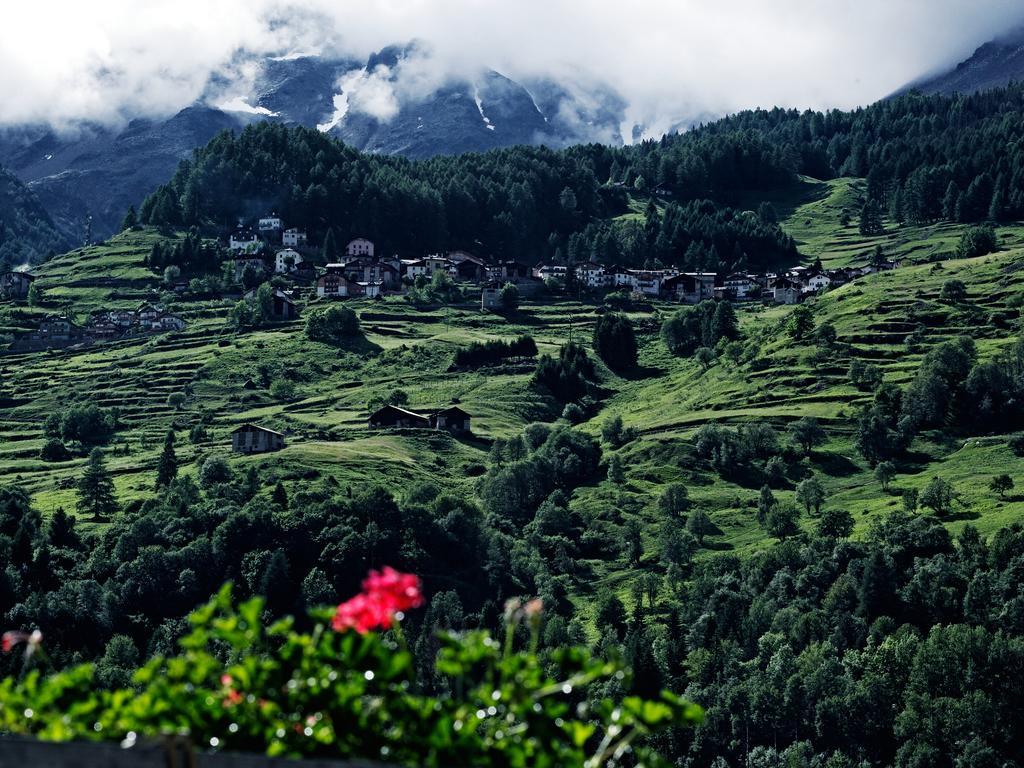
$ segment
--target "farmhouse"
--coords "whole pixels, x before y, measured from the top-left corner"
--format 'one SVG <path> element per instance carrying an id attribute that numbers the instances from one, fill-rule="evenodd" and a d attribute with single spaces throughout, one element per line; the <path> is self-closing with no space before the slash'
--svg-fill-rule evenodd
<path id="1" fill-rule="evenodd" d="M 390 262 L 371 257 L 366 259 L 365 257 L 349 261 L 343 267 L 344 273 L 348 279 L 355 282 L 380 283 L 387 287 L 397 286 L 400 282 L 399 268 Z"/>
<path id="2" fill-rule="evenodd" d="M 261 234 L 271 234 L 281 231 L 283 227 L 282 219 L 274 213 L 263 217 L 258 220 L 258 229 Z"/>
<path id="3" fill-rule="evenodd" d="M 565 265 L 551 264 L 542 264 L 534 269 L 535 276 L 542 280 L 553 279 L 564 282 L 567 276 L 568 270 Z M 613 280 L 613 274 L 611 277 Z"/>
<path id="4" fill-rule="evenodd" d="M 366 238 L 356 238 L 348 243 L 345 250 L 346 255 L 351 258 L 356 258 L 365 256 L 374 257 L 374 243 Z"/>
<path id="5" fill-rule="evenodd" d="M 32 283 L 36 278 L 32 275 L 26 272 L 18 271 L 10 271 L 8 272 L 0 273 L 0 298 L 7 299 L 23 299 L 27 297 Z"/>
<path id="6" fill-rule="evenodd" d="M 823 272 L 814 271 L 814 272 L 804 272 L 800 278 L 801 288 L 804 293 L 810 293 L 820 291 L 832 284 L 831 278 Z"/>
<path id="7" fill-rule="evenodd" d="M 284 446 L 284 437 L 282 433 L 252 424 L 247 423 L 239 427 L 232 432 L 232 451 L 240 453 L 257 453 L 281 450 Z"/>
<path id="8" fill-rule="evenodd" d="M 287 247 L 291 248 L 300 247 L 307 245 L 308 240 L 306 231 L 295 228 L 291 228 L 284 231 L 282 237 L 282 244 Z"/>
<path id="9" fill-rule="evenodd" d="M 575 273 L 581 283 L 590 288 L 595 288 L 602 287 L 611 283 L 614 278 L 606 272 L 605 268 L 602 265 L 592 262 L 587 263 L 576 266 Z"/>
<path id="10" fill-rule="evenodd" d="M 32 334 L 31 338 L 42 341 L 65 342 L 77 341 L 82 338 L 84 334 L 83 329 L 67 316 L 61 315 L 47 315 L 40 323 L 37 330 Z"/>
<path id="11" fill-rule="evenodd" d="M 261 275 L 266 272 L 266 264 L 262 258 L 258 256 L 250 254 L 236 257 L 232 260 L 234 279 L 239 282 L 248 267 L 254 270 Z"/>
<path id="12" fill-rule="evenodd" d="M 504 260 L 493 266 L 488 269 L 488 277 L 492 280 L 509 281 L 516 282 L 521 279 L 533 278 L 533 272 L 532 268 L 525 264 L 514 260 Z"/>
<path id="13" fill-rule="evenodd" d="M 434 429 L 445 430 L 455 433 L 466 433 L 470 432 L 471 424 L 471 417 L 467 412 L 456 406 L 451 406 L 447 408 L 437 412 L 430 416 L 431 425 Z"/>
<path id="14" fill-rule="evenodd" d="M 275 318 L 286 320 L 297 318 L 299 314 L 298 308 L 292 299 L 280 289 L 275 289 L 272 295 L 272 313 Z"/>
<path id="15" fill-rule="evenodd" d="M 251 229 L 243 228 L 239 228 L 229 237 L 229 250 L 236 252 L 254 252 L 258 250 L 260 246 L 260 241 L 257 235 Z"/>
<path id="16" fill-rule="evenodd" d="M 784 278 L 779 278 L 769 283 L 769 291 L 771 292 L 774 302 L 778 304 L 795 304 L 799 302 L 801 294 L 801 286 L 798 282 Z"/>
<path id="17" fill-rule="evenodd" d="M 446 253 L 448 273 L 453 279 L 478 283 L 484 282 L 487 278 L 487 263 L 482 259 L 464 250 L 456 250 Z"/>
<path id="18" fill-rule="evenodd" d="M 386 405 L 369 416 L 369 428 L 416 428 L 427 429 L 431 426 L 429 417 L 394 405 Z"/>
<path id="19" fill-rule="evenodd" d="M 291 248 L 287 248 L 277 252 L 275 256 L 275 272 L 278 274 L 285 274 L 294 271 L 304 260 L 301 254 Z"/>
<path id="20" fill-rule="evenodd" d="M 458 434 L 468 433 L 471 429 L 471 417 L 467 412 L 456 406 L 451 406 L 436 412 L 423 414 L 393 405 L 386 405 L 370 415 L 368 422 L 370 429 L 391 428 L 434 429 L 447 431 Z"/>
<path id="21" fill-rule="evenodd" d="M 728 294 L 738 300 L 743 300 L 760 292 L 760 285 L 754 277 L 748 274 L 742 273 L 734 273 L 724 277 L 723 286 Z"/>
<path id="22" fill-rule="evenodd" d="M 344 298 L 364 295 L 365 291 L 359 283 L 349 279 L 341 270 L 343 265 L 335 264 L 329 264 L 327 273 L 318 278 L 316 282 L 316 295 L 321 298 Z"/>

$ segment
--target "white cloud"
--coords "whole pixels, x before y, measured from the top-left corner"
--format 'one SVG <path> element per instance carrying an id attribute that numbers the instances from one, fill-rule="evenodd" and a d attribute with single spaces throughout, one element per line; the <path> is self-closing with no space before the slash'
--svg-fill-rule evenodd
<path id="1" fill-rule="evenodd" d="M 211 73 L 227 70 L 242 84 L 250 75 L 237 65 L 239 50 L 280 57 L 308 51 L 332 51 L 362 57 L 389 44 L 421 39 L 431 54 L 414 55 L 394 68 L 364 73 L 352 81 L 347 107 L 387 119 L 405 97 L 429 92 L 453 73 L 470 77 L 482 67 L 492 67 L 512 77 L 551 76 L 574 82 L 592 80 L 607 83 L 628 99 L 628 117 L 656 133 L 681 120 L 753 106 L 850 107 L 878 99 L 920 75 L 966 57 L 975 46 L 1024 20 L 1020 0 L 717 0 L 515 0 L 90 0 L 59 0 L 48 2 L 8 2 L 0 32 L 0 122 L 49 121 L 59 126 L 77 120 L 117 121 L 142 114 L 168 114 L 202 95 Z M 226 98 L 244 98 L 232 90 Z"/>

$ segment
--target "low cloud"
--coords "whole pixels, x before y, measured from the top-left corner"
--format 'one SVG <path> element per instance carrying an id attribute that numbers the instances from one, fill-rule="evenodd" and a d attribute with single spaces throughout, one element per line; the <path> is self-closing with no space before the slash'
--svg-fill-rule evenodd
<path id="1" fill-rule="evenodd" d="M 11 3 L 0 30 L 0 123 L 46 122 L 61 128 L 83 120 L 114 124 L 138 116 L 167 115 L 216 90 L 221 99 L 243 99 L 252 78 L 248 57 L 318 52 L 363 58 L 385 46 L 416 39 L 422 46 L 401 62 L 350 75 L 347 108 L 387 120 L 404 99 L 428 94 L 451 77 L 471 77 L 486 66 L 516 79 L 547 77 L 569 84 L 601 82 L 620 94 L 627 104 L 627 123 L 640 124 L 650 136 L 698 118 L 749 107 L 847 108 L 879 99 L 912 80 L 966 58 L 977 45 L 1024 22 L 1020 0 L 772 0 L 637 0 L 631 3 L 592 0 L 394 0 L 124 0 L 61 0 L 49 3 Z"/>

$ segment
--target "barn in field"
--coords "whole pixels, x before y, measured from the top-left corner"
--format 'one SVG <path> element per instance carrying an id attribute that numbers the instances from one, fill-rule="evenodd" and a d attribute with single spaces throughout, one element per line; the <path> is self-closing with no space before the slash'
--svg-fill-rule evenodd
<path id="1" fill-rule="evenodd" d="M 419 413 L 393 405 L 386 405 L 370 415 L 368 424 L 371 429 L 402 428 L 444 430 L 455 434 L 470 433 L 471 418 L 469 414 L 457 406 L 451 406 L 439 411 L 427 413 Z"/>
<path id="2" fill-rule="evenodd" d="M 252 424 L 244 424 L 232 432 L 232 451 L 240 453 L 260 453 L 281 450 L 284 446 L 284 437 L 282 433 Z"/>

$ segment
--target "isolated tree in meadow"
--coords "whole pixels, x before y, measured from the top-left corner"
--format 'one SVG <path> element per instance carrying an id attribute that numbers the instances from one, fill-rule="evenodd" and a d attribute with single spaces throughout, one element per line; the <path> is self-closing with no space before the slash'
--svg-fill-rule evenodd
<path id="1" fill-rule="evenodd" d="M 997 493 L 1001 499 L 1004 498 L 1006 493 L 1014 488 L 1015 484 L 1012 478 L 1007 474 L 1000 474 L 992 478 L 989 484 L 990 490 Z"/>
<path id="2" fill-rule="evenodd" d="M 689 508 L 689 499 L 687 487 L 681 483 L 672 483 L 667 486 L 659 497 L 658 502 L 659 509 L 664 516 L 671 519 L 680 517 L 685 510 Z"/>
<path id="3" fill-rule="evenodd" d="M 596 353 L 613 370 L 621 371 L 634 367 L 637 361 L 637 344 L 632 324 L 626 316 L 616 313 L 606 313 L 598 318 L 593 331 L 593 346 Z"/>
<path id="4" fill-rule="evenodd" d="M 617 454 L 613 454 L 609 459 L 607 475 L 609 480 L 616 485 L 622 485 L 625 481 L 625 474 L 621 458 Z"/>
<path id="5" fill-rule="evenodd" d="M 289 500 L 287 492 L 282 482 L 278 479 L 271 496 L 271 501 L 279 508 L 283 510 L 287 510 L 289 506 Z"/>
<path id="6" fill-rule="evenodd" d="M 815 477 L 811 477 L 801 481 L 796 488 L 795 497 L 798 503 L 802 504 L 805 508 L 808 515 L 810 515 L 812 508 L 817 516 L 820 512 L 820 508 L 826 498 L 826 493 L 819 480 Z"/>
<path id="7" fill-rule="evenodd" d="M 800 304 L 794 308 L 790 314 L 786 327 L 791 338 L 795 341 L 802 341 L 809 337 L 814 329 L 814 321 L 813 314 L 809 306 L 805 304 Z"/>
<path id="8" fill-rule="evenodd" d="M 617 415 L 606 418 L 602 424 L 601 430 L 602 440 L 613 448 L 618 447 L 621 443 L 623 428 L 623 422 L 621 416 Z"/>
<path id="9" fill-rule="evenodd" d="M 117 505 L 113 481 L 105 463 L 103 451 L 99 448 L 94 448 L 91 452 L 84 472 L 78 483 L 78 498 L 77 511 L 83 515 L 89 515 L 92 522 L 101 522 L 110 518 L 117 510 Z"/>
<path id="10" fill-rule="evenodd" d="M 701 367 L 703 371 L 707 371 L 716 360 L 715 351 L 708 347 L 699 347 L 694 354 L 694 359 Z"/>
<path id="11" fill-rule="evenodd" d="M 769 535 L 782 541 L 793 535 L 799 533 L 799 513 L 795 506 L 788 504 L 775 505 L 766 517 L 765 528 Z"/>
<path id="12" fill-rule="evenodd" d="M 910 488 L 912 489 L 905 489 L 901 495 L 903 507 L 907 513 L 912 514 L 917 511 L 919 503 L 919 493 L 917 489 Z"/>
<path id="13" fill-rule="evenodd" d="M 716 304 L 710 325 L 711 337 L 716 344 L 720 339 L 734 340 L 740 337 L 738 318 L 731 302 L 727 301 L 721 301 Z"/>
<path id="14" fill-rule="evenodd" d="M 967 291 L 966 286 L 963 281 L 955 279 L 945 281 L 941 290 L 940 297 L 944 300 L 954 302 L 961 302 L 965 300 L 967 296 Z"/>
<path id="15" fill-rule="evenodd" d="M 941 516 L 950 512 L 956 495 L 952 485 L 941 477 L 935 476 L 929 482 L 920 494 L 919 500 L 921 505 L 932 510 L 934 514 Z"/>
<path id="16" fill-rule="evenodd" d="M 624 528 L 623 547 L 628 563 L 633 567 L 639 567 L 643 554 L 642 528 L 639 522 L 635 519 L 631 519 L 626 522 Z"/>
<path id="17" fill-rule="evenodd" d="M 809 456 L 814 447 L 825 442 L 826 434 L 815 417 L 803 417 L 791 424 L 789 432 L 793 443 L 800 447 L 805 456 Z"/>
<path id="18" fill-rule="evenodd" d="M 852 514 L 848 510 L 833 509 L 829 509 L 822 513 L 818 526 L 818 531 L 819 535 L 829 538 L 846 538 L 852 533 L 855 521 Z"/>
<path id="19" fill-rule="evenodd" d="M 40 306 L 44 300 L 44 290 L 34 281 L 29 288 L 27 296 L 27 301 L 29 306 L 36 307 Z"/>
<path id="20" fill-rule="evenodd" d="M 769 514 L 776 507 L 776 500 L 770 487 L 766 484 L 760 489 L 757 507 L 757 517 L 759 524 L 765 525 Z"/>
<path id="21" fill-rule="evenodd" d="M 876 466 L 874 474 L 876 480 L 881 484 L 883 491 L 888 492 L 891 481 L 896 477 L 896 468 L 892 461 L 882 461 Z"/>
<path id="22" fill-rule="evenodd" d="M 696 539 L 699 546 L 703 546 L 705 536 L 714 532 L 714 525 L 707 513 L 702 510 L 695 510 L 688 518 L 686 524 L 686 530 L 692 534 Z"/>
<path id="23" fill-rule="evenodd" d="M 159 458 L 157 468 L 157 477 L 156 484 L 157 488 L 166 487 L 177 476 L 178 468 L 178 463 L 174 447 L 175 443 L 175 435 L 173 430 L 169 430 L 166 434 L 162 452 Z"/>

